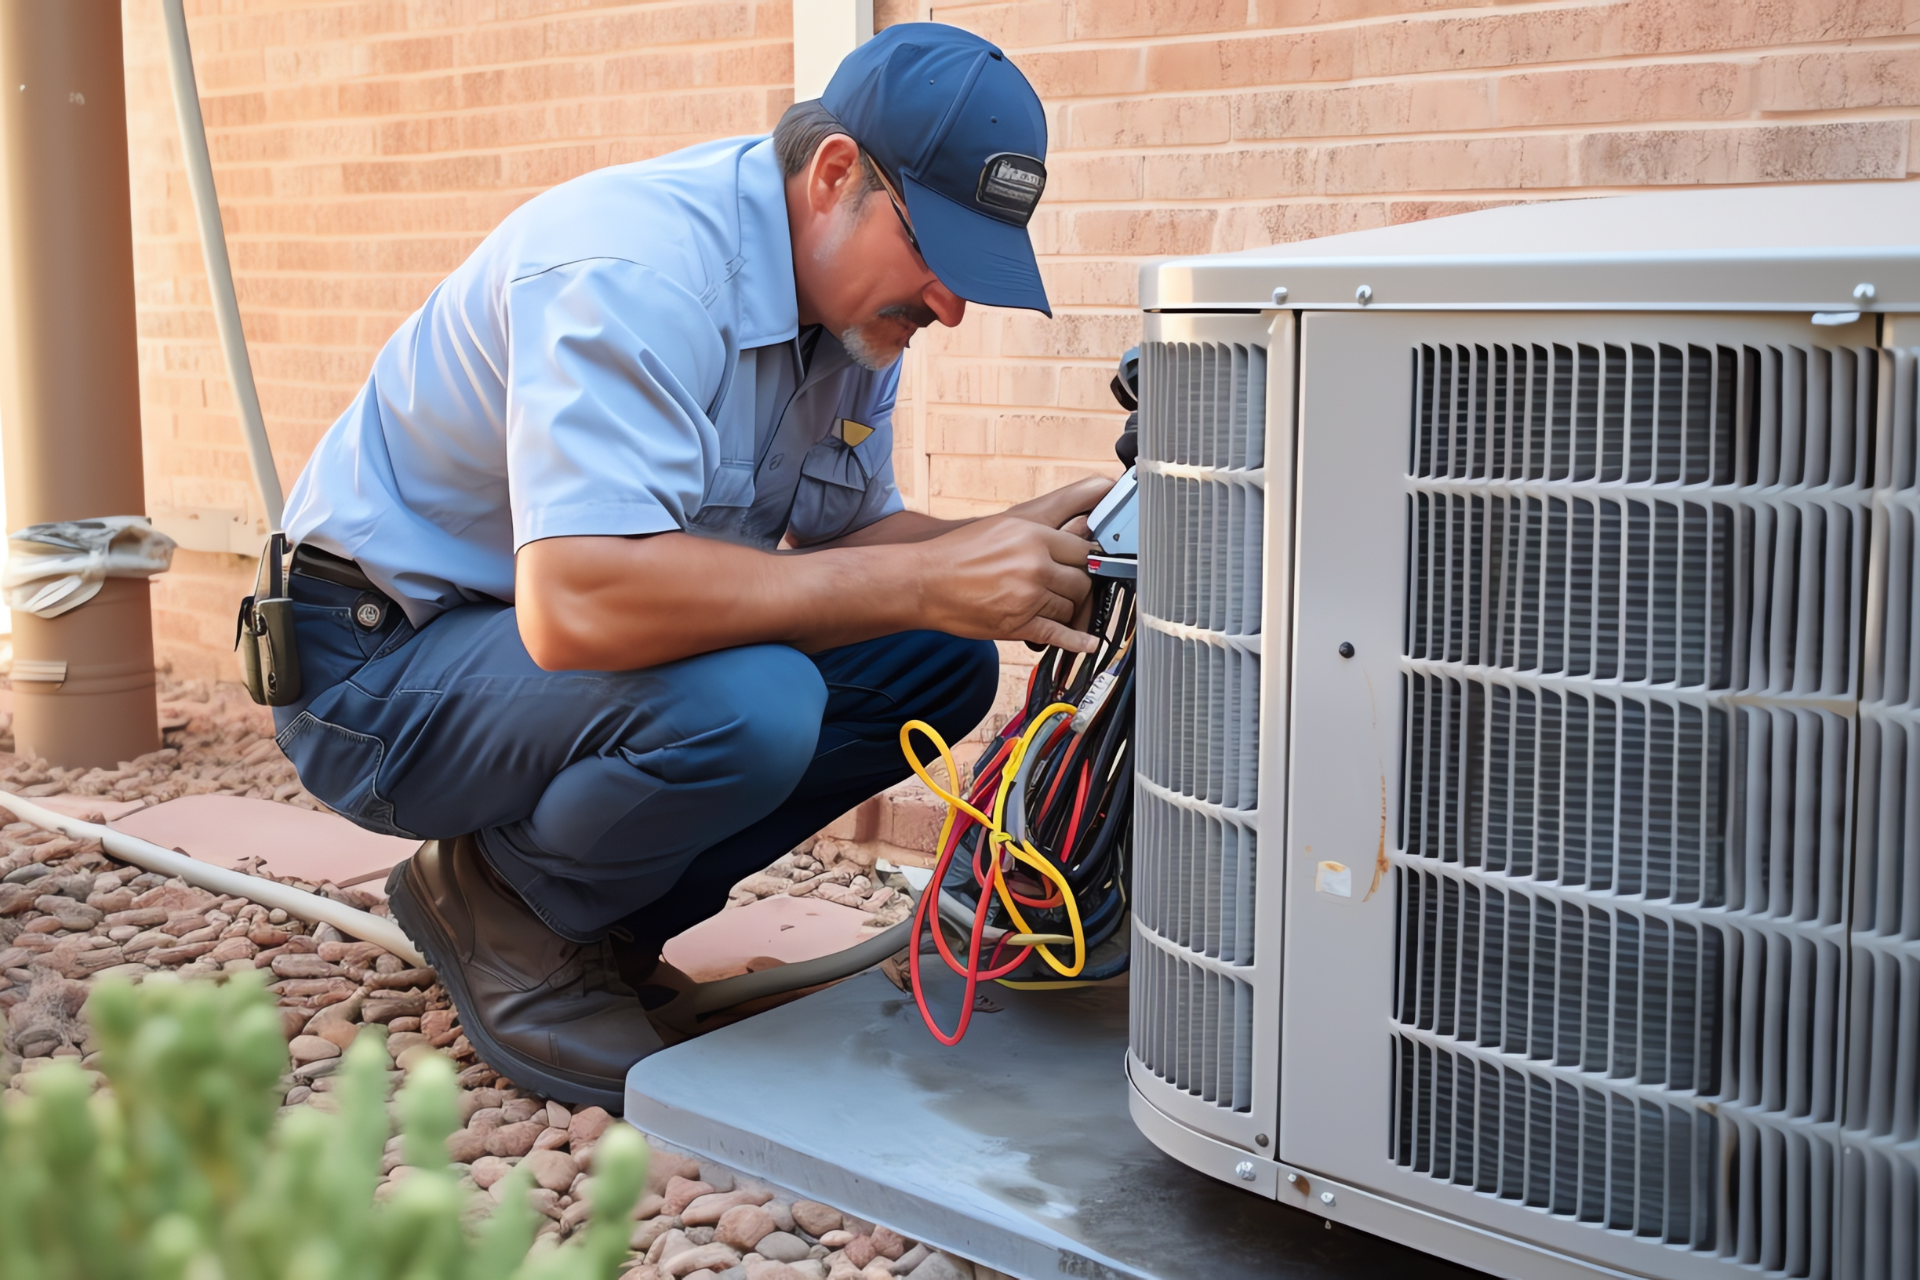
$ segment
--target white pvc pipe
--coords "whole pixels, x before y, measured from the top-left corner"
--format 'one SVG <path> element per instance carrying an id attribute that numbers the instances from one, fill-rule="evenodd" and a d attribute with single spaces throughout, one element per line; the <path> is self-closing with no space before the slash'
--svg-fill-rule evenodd
<path id="1" fill-rule="evenodd" d="M 97 840 L 120 860 L 163 875 L 176 876 L 197 887 L 229 896 L 240 896 L 269 909 L 278 908 L 304 920 L 331 925 L 343 933 L 373 943 L 419 967 L 428 962 L 393 921 L 278 882 L 207 863 L 103 825 L 82 821 L 9 793 L 0 793 L 0 807 L 24 821 L 81 840 Z"/>
<path id="2" fill-rule="evenodd" d="M 253 476 L 272 530 L 281 529 L 284 500 L 265 427 L 240 316 L 201 111 L 182 0 L 163 0 L 168 36 L 168 59 L 174 102 L 180 128 L 183 155 L 208 276 L 217 329 L 241 421 Z"/>

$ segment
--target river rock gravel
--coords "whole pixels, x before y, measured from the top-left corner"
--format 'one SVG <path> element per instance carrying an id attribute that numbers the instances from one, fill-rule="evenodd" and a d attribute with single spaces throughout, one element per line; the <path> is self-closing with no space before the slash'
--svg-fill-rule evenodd
<path id="1" fill-rule="evenodd" d="M 0 814 L 0 1079 L 10 1091 L 54 1058 L 75 1058 L 101 1085 L 95 1048 L 80 1012 L 91 983 L 108 974 L 139 980 L 156 971 L 217 982 L 236 971 L 263 969 L 279 1005 L 291 1056 L 284 1105 L 333 1109 L 332 1084 L 341 1053 L 370 1024 L 385 1024 L 393 1090 L 419 1054 L 444 1054 L 460 1073 L 463 1124 L 448 1146 L 480 1209 L 515 1164 L 531 1164 L 543 1235 L 565 1236 L 587 1219 L 582 1192 L 596 1143 L 614 1118 L 598 1106 L 574 1109 L 522 1091 L 478 1057 L 436 975 L 375 946 L 236 896 L 217 894 L 115 861 L 97 842 L 70 839 Z M 637 1208 L 626 1280 L 723 1277 L 732 1280 L 867 1280 L 899 1275 L 919 1280 L 998 1280 L 999 1273 L 930 1248 L 816 1202 L 795 1198 L 731 1170 L 655 1143 L 647 1194 Z M 271 717 L 238 687 L 162 679 L 160 701 L 164 747 L 113 769 L 61 769 L 12 753 L 11 722 L 0 716 L 0 792 L 153 804 L 191 794 L 228 793 L 320 810 L 274 742 Z M 909 910 L 905 887 L 856 862 L 822 860 L 811 840 L 735 887 L 730 907 L 775 894 L 810 895 L 870 912 L 870 925 L 893 925 Z M 385 904 L 353 887 L 287 882 L 383 916 Z M 382 1198 L 408 1173 L 395 1139 L 383 1164 Z M 840 842 L 817 842 L 828 860 Z"/>

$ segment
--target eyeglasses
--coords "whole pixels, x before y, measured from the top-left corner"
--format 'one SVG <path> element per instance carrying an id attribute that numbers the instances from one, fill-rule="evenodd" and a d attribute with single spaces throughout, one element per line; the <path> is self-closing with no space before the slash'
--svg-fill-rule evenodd
<path id="1" fill-rule="evenodd" d="M 924 265 L 925 256 L 910 224 L 883 171 L 870 155 L 862 151 L 862 157 L 878 179 L 880 186 L 896 216 L 911 248 Z"/>

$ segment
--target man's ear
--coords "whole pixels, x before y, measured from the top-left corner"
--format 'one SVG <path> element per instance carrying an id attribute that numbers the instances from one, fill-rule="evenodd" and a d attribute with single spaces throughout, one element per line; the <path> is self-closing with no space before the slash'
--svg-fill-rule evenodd
<path id="1" fill-rule="evenodd" d="M 827 214 L 844 200 L 853 183 L 858 183 L 859 148 L 854 140 L 846 134 L 833 134 L 822 140 L 815 152 L 808 171 L 807 195 L 809 205 L 816 214 Z"/>

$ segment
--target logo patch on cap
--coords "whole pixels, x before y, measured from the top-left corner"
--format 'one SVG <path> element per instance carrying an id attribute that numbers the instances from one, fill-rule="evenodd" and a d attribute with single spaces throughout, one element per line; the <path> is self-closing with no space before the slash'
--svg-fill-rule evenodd
<path id="1" fill-rule="evenodd" d="M 1006 152 L 990 156 L 983 167 L 976 190 L 976 200 L 980 204 L 1009 215 L 1023 227 L 1030 218 L 1045 187 L 1046 173 L 1044 164 L 1036 158 L 1016 153 Z"/>

